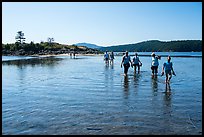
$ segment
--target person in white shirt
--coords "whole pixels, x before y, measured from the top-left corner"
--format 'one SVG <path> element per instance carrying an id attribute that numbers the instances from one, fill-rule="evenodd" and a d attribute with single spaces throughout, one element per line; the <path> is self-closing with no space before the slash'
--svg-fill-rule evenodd
<path id="1" fill-rule="evenodd" d="M 152 77 L 157 76 L 158 71 L 159 61 L 157 60 L 161 59 L 161 56 L 156 56 L 154 52 L 151 54 L 152 58 L 152 62 L 151 67 L 152 73 Z"/>

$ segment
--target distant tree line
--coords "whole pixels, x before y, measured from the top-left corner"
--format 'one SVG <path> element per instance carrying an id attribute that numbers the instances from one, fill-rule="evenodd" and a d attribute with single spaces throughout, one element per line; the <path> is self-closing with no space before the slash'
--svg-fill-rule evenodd
<path id="1" fill-rule="evenodd" d="M 86 47 L 81 46 L 69 45 L 64 45 L 57 43 L 53 43 L 51 44 L 48 42 L 35 43 L 31 41 L 30 43 L 26 43 L 22 44 L 17 42 L 12 44 L 2 44 L 2 55 L 32 55 L 36 54 L 39 55 L 56 54 L 64 54 L 72 52 L 74 52 L 77 54 L 98 54 L 102 52 L 100 51 L 95 49 L 91 49 Z"/>
<path id="2" fill-rule="evenodd" d="M 193 52 L 191 51 L 197 52 L 201 52 L 202 50 L 202 40 L 183 40 L 173 41 L 165 42 L 157 40 L 149 40 L 151 41 L 147 41 L 133 44 L 119 45 L 117 46 L 103 47 L 98 50 L 104 51 L 103 52 L 107 50 L 110 51 L 119 52 L 123 52 L 127 50 L 127 51 L 134 52 L 153 52 L 151 51 L 160 52 L 170 52 L 168 51 L 177 52 Z"/>
<path id="3" fill-rule="evenodd" d="M 72 53 L 72 52 L 76 54 L 80 53 L 81 54 L 97 54 L 102 53 L 101 51 L 94 49 L 88 48 L 84 46 L 68 45 L 64 45 L 54 42 L 54 38 L 50 38 L 50 36 L 47 40 L 48 42 L 35 43 L 32 41 L 29 43 L 25 43 L 25 39 L 24 34 L 22 31 L 18 31 L 16 37 L 15 36 L 16 42 L 12 44 L 3 44 L 2 42 L 2 55 L 17 55 L 15 56 L 22 55 L 26 55 L 24 56 L 31 55 L 38 55 L 57 54 L 61 54 Z"/>
<path id="4" fill-rule="evenodd" d="M 52 46 L 47 42 L 35 43 L 31 41 L 30 43 L 26 43 L 22 44 L 15 42 L 17 43 L 11 44 L 2 44 L 2 49 L 5 50 L 3 49 L 7 50 L 14 51 L 22 49 L 27 52 L 30 51 L 38 52 L 40 50 L 47 50 L 45 49 L 56 50 L 62 48 L 62 46 L 57 43 L 53 44 Z"/>

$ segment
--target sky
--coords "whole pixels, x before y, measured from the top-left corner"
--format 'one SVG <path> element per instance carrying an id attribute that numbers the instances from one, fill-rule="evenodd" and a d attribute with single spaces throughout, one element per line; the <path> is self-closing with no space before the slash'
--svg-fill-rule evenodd
<path id="1" fill-rule="evenodd" d="M 15 37 L 18 31 L 22 31 L 24 34 L 26 39 L 25 43 L 29 43 L 32 41 L 35 43 L 39 43 L 42 41 L 47 41 L 47 37 L 54 38 L 55 42 L 62 44 L 70 44 L 68 45 L 85 42 L 98 45 L 99 46 L 110 46 L 128 44 L 136 43 L 149 40 L 171 41 L 174 40 L 202 40 L 202 2 L 2 2 L 2 43 L 15 43 Z"/>

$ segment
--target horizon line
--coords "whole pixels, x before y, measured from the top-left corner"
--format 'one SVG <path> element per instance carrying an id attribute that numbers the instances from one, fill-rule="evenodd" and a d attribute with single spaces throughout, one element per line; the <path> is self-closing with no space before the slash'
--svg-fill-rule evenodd
<path id="1" fill-rule="evenodd" d="M 76 43 L 72 44 L 74 43 L 70 44 L 60 43 L 55 41 L 52 43 L 58 43 L 64 45 L 74 45 L 80 43 L 92 44 L 100 47 L 104 47 L 117 46 L 128 45 L 132 44 L 136 44 L 144 42 L 153 41 L 167 42 L 176 41 L 183 41 L 194 40 L 198 40 L 202 41 L 202 39 L 184 39 L 170 40 L 165 40 L 151 39 L 147 39 L 149 40 L 138 41 L 140 42 L 128 43 L 118 44 L 110 45 L 102 46 L 94 43 L 84 42 L 80 42 Z M 35 44 L 39 43 L 44 42 L 44 43 L 48 41 L 42 41 L 40 42 L 35 42 L 37 43 L 34 42 Z M 8 44 L 16 44 L 14 43 L 5 43 Z M 26 42 L 24 43 L 29 44 L 30 42 L 26 43 Z M 6 44 L 4 43 L 2 42 L 2 44 Z M 31 41 L 31 43 L 32 42 L 34 41 Z"/>

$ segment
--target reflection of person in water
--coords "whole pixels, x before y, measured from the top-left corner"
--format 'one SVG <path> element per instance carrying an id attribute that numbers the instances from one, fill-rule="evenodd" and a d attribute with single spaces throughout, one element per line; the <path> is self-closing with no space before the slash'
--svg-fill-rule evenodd
<path id="1" fill-rule="evenodd" d="M 104 70 L 105 76 L 104 74 L 105 78 L 105 87 L 108 87 L 110 78 L 109 77 L 109 73 L 108 69 L 109 69 L 108 65 L 106 65 L 104 66 Z"/>
<path id="2" fill-rule="evenodd" d="M 171 97 L 171 92 L 167 92 L 171 90 L 170 85 L 171 84 L 166 84 L 164 96 L 163 97 L 162 108 L 161 110 L 163 111 L 163 115 L 160 116 L 162 116 L 161 119 L 164 119 L 165 125 L 169 125 L 167 126 L 171 125 L 171 124 L 170 120 L 167 120 L 167 118 L 171 118 L 172 116 L 172 104 L 171 100 L 172 96 Z"/>
<path id="3" fill-rule="evenodd" d="M 133 77 L 135 87 L 139 86 L 138 85 L 138 83 L 140 76 L 141 75 L 138 75 L 134 74 Z"/>
<path id="4" fill-rule="evenodd" d="M 170 103 L 171 99 L 171 91 L 170 84 L 166 84 L 165 91 L 164 102 L 166 106 L 171 106 L 171 101 Z"/>
<path id="5" fill-rule="evenodd" d="M 125 77 L 124 78 L 124 84 L 123 82 L 124 86 L 123 84 L 124 88 L 124 92 L 126 97 L 127 97 L 129 93 L 128 94 L 129 90 L 129 85 L 128 76 L 127 76 Z"/>
<path id="6" fill-rule="evenodd" d="M 171 92 L 171 89 L 170 84 L 166 84 L 165 88 L 165 92 Z"/>
<path id="7" fill-rule="evenodd" d="M 159 91 L 158 90 L 158 80 L 156 76 L 153 80 L 152 78 L 152 90 L 155 92 Z"/>
<path id="8" fill-rule="evenodd" d="M 137 92 L 139 88 L 139 80 L 141 76 L 142 75 L 138 75 L 134 74 L 133 77 L 133 81 L 134 83 L 133 84 L 135 88 L 134 92 L 137 93 Z"/>

